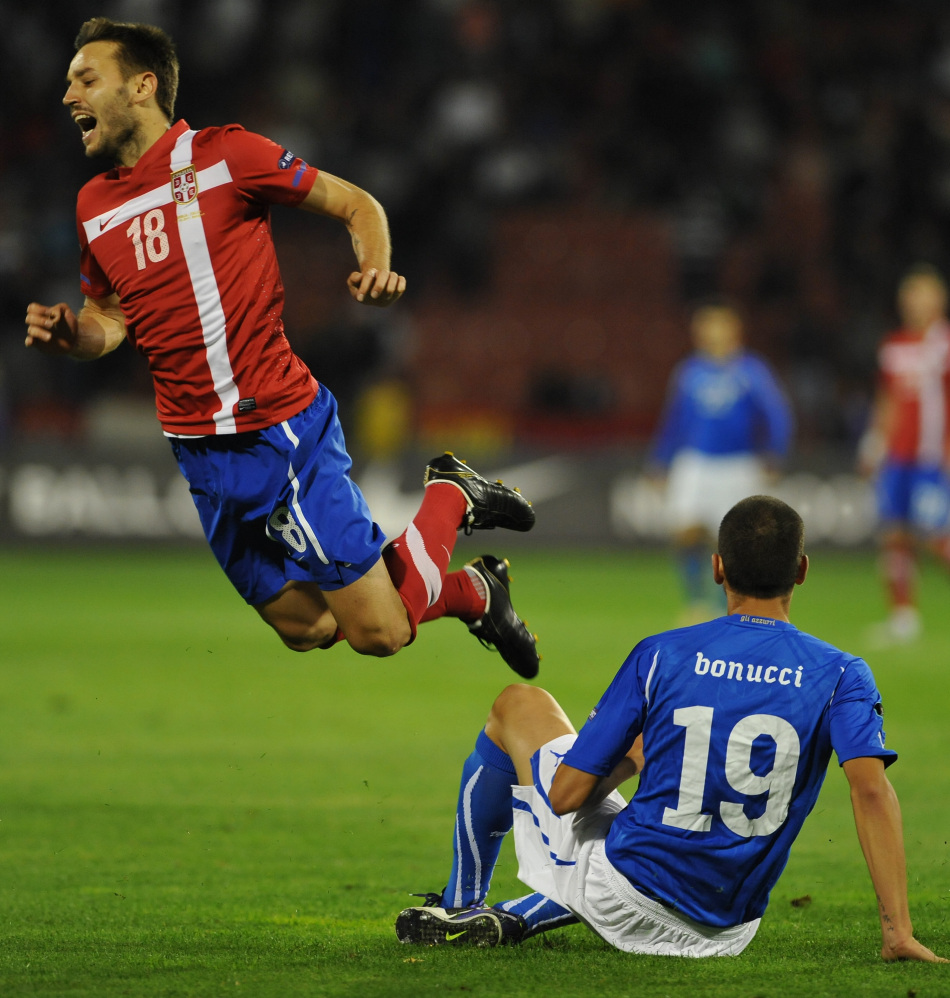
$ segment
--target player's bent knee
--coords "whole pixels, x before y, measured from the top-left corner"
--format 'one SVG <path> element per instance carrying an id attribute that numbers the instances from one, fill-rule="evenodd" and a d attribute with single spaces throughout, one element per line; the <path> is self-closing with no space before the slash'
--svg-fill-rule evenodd
<path id="1" fill-rule="evenodd" d="M 523 711 L 535 709 L 540 705 L 548 705 L 553 701 L 553 697 L 544 688 L 521 683 L 508 685 L 498 696 L 492 707 L 491 715 L 497 720 L 502 722 L 513 715 Z"/>
<path id="2" fill-rule="evenodd" d="M 304 636 L 293 636 L 279 633 L 282 642 L 290 650 L 301 653 L 323 648 L 323 649 L 331 647 L 334 642 L 323 639 L 316 639 Z"/>
<path id="3" fill-rule="evenodd" d="M 334 621 L 326 625 L 322 621 L 310 625 L 298 623 L 275 623 L 271 625 L 277 633 L 284 645 L 289 649 L 296 652 L 306 652 L 318 649 L 327 649 L 332 647 L 336 642 L 337 629 Z"/>
<path id="4" fill-rule="evenodd" d="M 360 629 L 346 633 L 346 640 L 354 650 L 360 654 L 378 657 L 387 657 L 396 653 L 408 643 L 411 636 L 411 632 L 408 626 L 404 627 Z"/>
<path id="5" fill-rule="evenodd" d="M 303 653 L 313 650 L 319 646 L 313 643 L 292 638 L 284 635 L 280 635 L 281 641 L 286 647 L 292 651 Z"/>
<path id="6" fill-rule="evenodd" d="M 403 646 L 377 638 L 353 637 L 346 640 L 358 654 L 376 657 L 388 657 L 396 653 Z"/>

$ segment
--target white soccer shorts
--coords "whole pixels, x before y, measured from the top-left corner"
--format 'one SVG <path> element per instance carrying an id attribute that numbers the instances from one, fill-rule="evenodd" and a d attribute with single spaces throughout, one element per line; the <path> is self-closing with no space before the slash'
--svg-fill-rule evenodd
<path id="1" fill-rule="evenodd" d="M 613 819 L 626 806 L 623 797 L 615 791 L 601 803 L 560 818 L 550 808 L 548 794 L 558 764 L 573 743 L 576 735 L 562 735 L 542 746 L 535 758 L 533 786 L 514 786 L 514 832 L 520 879 L 534 890 L 542 893 L 568 909 L 610 944 L 622 951 L 641 954 L 698 957 L 737 955 L 749 944 L 759 926 L 759 919 L 724 929 L 706 927 L 653 901 L 636 891 L 627 879 L 613 867 L 605 854 L 605 839 Z"/>
<path id="2" fill-rule="evenodd" d="M 704 526 L 713 537 L 717 536 L 721 520 L 735 503 L 751 495 L 761 494 L 766 488 L 767 480 L 763 463 L 757 456 L 750 454 L 728 455 L 710 455 L 692 450 L 683 450 L 675 456 L 670 467 L 667 486 L 667 521 L 669 529 L 677 531 L 696 526 Z"/>

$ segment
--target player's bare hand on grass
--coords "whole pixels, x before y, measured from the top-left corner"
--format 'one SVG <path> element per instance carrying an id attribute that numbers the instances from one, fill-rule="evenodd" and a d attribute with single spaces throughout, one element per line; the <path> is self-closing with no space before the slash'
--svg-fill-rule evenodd
<path id="1" fill-rule="evenodd" d="M 78 333 L 77 317 L 67 304 L 62 303 L 52 306 L 30 303 L 27 308 L 26 319 L 27 332 L 25 343 L 26 347 L 35 347 L 45 353 L 58 355 L 69 354 L 76 344 Z"/>
<path id="2" fill-rule="evenodd" d="M 929 962 L 948 963 L 947 959 L 938 956 L 917 940 L 911 937 L 904 942 L 890 946 L 886 945 L 882 946 L 881 957 L 886 962 L 890 962 L 910 960 Z"/>
<path id="3" fill-rule="evenodd" d="M 352 296 L 361 303 L 383 307 L 390 305 L 401 297 L 406 287 L 406 278 L 394 272 L 371 269 L 364 272 L 352 272 L 348 279 L 348 285 Z"/>

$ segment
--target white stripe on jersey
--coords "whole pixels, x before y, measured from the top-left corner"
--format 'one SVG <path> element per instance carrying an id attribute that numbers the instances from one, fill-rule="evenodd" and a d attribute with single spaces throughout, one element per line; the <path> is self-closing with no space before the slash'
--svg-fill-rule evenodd
<path id="1" fill-rule="evenodd" d="M 240 397 L 228 354 L 226 319 L 213 268 L 201 214 L 196 210 L 196 205 L 177 203 L 177 212 L 179 234 L 198 309 L 206 351 L 206 356 L 213 380 L 215 392 L 221 402 L 220 409 L 213 416 L 217 433 L 237 433 L 234 408 Z M 196 132 L 188 129 L 178 139 L 172 151 L 170 165 L 172 174 L 192 164 L 192 140 Z M 199 192 L 202 188 L 201 173 L 197 179 Z M 166 187 L 171 202 L 171 183 Z"/>
<path id="2" fill-rule="evenodd" d="M 201 217 L 193 204 L 177 204 L 179 234 L 199 314 L 208 364 L 221 408 L 213 415 L 217 433 L 237 433 L 233 409 L 239 398 L 227 349 L 226 317 L 222 306 Z M 81 223 L 89 243 L 115 227 L 152 209 L 161 208 L 174 203 L 170 182 Z M 221 161 L 197 173 L 198 192 L 233 182 L 225 160 Z M 196 132 L 190 129 L 181 134 L 171 154 L 171 174 L 192 163 L 192 139 Z"/>
<path id="3" fill-rule="evenodd" d="M 647 704 L 650 705 L 650 688 L 655 670 L 656 670 L 658 660 L 659 650 L 658 648 L 654 656 L 652 664 L 648 674 L 647 680 L 645 686 L 644 698 Z"/>
<path id="4" fill-rule="evenodd" d="M 950 360 L 947 355 L 950 342 L 943 322 L 929 328 L 924 340 L 930 348 L 923 357 L 920 387 L 920 438 L 918 456 L 923 460 L 942 465 L 944 456 L 945 420 L 946 406 L 944 381 Z"/>
<path id="5" fill-rule="evenodd" d="M 90 244 L 97 238 L 117 226 L 135 217 L 155 208 L 160 208 L 172 203 L 171 185 L 168 183 L 130 200 L 116 208 L 102 213 L 82 223 L 87 239 Z M 226 162 L 222 160 L 212 166 L 198 172 L 197 177 L 199 191 L 207 190 L 232 181 Z"/>
<path id="6" fill-rule="evenodd" d="M 915 456 L 918 462 L 941 465 L 944 460 L 944 443 L 947 431 L 946 418 L 946 392 L 945 381 L 950 364 L 950 328 L 944 321 L 932 325 L 921 339 L 885 343 L 880 354 L 880 365 L 885 374 L 898 382 L 898 393 L 917 402 L 919 409 L 916 421 L 917 433 Z"/>

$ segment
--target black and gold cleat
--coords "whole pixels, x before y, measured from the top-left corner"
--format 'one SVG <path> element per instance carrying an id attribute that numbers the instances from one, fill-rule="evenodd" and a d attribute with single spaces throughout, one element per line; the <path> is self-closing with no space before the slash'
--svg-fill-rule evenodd
<path id="1" fill-rule="evenodd" d="M 475 529 L 493 529 L 497 527 L 525 532 L 531 529 L 535 522 L 535 514 L 530 502 L 517 490 L 504 485 L 501 481 L 492 483 L 471 469 L 466 463 L 448 451 L 428 463 L 423 484 L 427 486 L 438 482 L 451 483 L 461 490 L 467 499 L 468 507 L 461 526 L 468 535 Z"/>
<path id="2" fill-rule="evenodd" d="M 486 595 L 486 608 L 480 619 L 469 625 L 469 629 L 484 646 L 497 650 L 505 662 L 522 678 L 533 679 L 538 675 L 540 660 L 536 646 L 536 636 L 532 634 L 513 608 L 510 597 L 509 562 L 489 554 L 485 554 L 467 563 L 466 569 L 476 574 L 484 584 Z"/>

